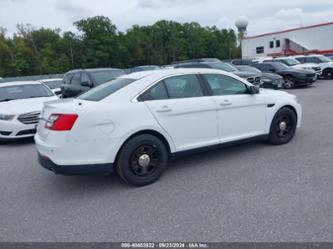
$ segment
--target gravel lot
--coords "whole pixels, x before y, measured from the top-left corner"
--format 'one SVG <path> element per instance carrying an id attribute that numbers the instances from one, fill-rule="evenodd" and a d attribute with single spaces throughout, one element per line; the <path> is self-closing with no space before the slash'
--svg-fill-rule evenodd
<path id="1" fill-rule="evenodd" d="M 116 175 L 107 177 L 101 176 L 68 177 L 55 175 L 43 169 L 37 164 L 34 144 L 30 141 L 0 145 L 0 241 L 202 241 L 333 241 L 333 81 L 320 81 L 312 87 L 292 90 L 302 102 L 304 114 L 303 125 L 290 144 L 282 146 L 273 146 L 260 142 L 246 144 L 200 154 L 190 157 L 182 158 L 172 162 L 161 179 L 155 184 L 140 188 L 127 187 Z"/>

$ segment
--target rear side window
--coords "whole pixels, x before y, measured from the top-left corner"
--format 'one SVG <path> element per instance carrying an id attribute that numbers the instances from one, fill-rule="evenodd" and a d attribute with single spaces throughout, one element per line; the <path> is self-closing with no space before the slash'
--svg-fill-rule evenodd
<path id="1" fill-rule="evenodd" d="M 94 88 L 87 92 L 79 96 L 78 99 L 86 100 L 91 101 L 100 101 L 105 98 L 109 96 L 117 91 L 135 81 L 134 79 L 118 78 Z"/>
<path id="2" fill-rule="evenodd" d="M 176 76 L 168 78 L 164 80 L 165 86 L 167 90 L 168 94 L 170 98 L 180 98 L 199 97 L 204 95 L 204 94 L 201 88 L 200 83 L 196 75 L 183 75 L 181 76 Z"/>
<path id="3" fill-rule="evenodd" d="M 214 96 L 225 95 L 227 95 L 244 94 L 248 92 L 247 86 L 242 82 L 238 80 L 228 76 L 216 74 L 205 74 L 204 77 L 208 83 L 209 86 Z"/>

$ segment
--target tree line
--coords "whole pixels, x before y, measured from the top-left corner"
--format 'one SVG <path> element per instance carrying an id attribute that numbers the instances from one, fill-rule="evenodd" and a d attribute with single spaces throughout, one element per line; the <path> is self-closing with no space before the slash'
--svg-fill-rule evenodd
<path id="1" fill-rule="evenodd" d="M 71 69 L 78 68 L 112 67 L 127 68 L 138 65 L 152 64 L 157 65 L 164 65 L 169 64 L 173 61 L 205 57 L 211 57 L 223 59 L 239 57 L 240 53 L 235 32 L 230 29 L 219 29 L 215 26 L 211 27 L 203 27 L 197 23 L 180 23 L 172 21 L 161 20 L 152 25 L 144 26 L 134 25 L 125 32 L 120 32 L 107 16 L 96 16 L 75 22 L 74 25 L 79 32 L 63 32 L 59 29 L 52 29 L 44 28 L 36 29 L 29 25 L 17 25 L 17 32 L 11 37 L 6 36 L 6 29 L 0 27 L 0 77 L 37 75 L 44 74 L 63 73 Z"/>

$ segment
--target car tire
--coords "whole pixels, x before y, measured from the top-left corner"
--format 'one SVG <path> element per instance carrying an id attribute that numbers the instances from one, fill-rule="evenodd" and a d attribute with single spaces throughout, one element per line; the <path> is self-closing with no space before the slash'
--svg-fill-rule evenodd
<path id="1" fill-rule="evenodd" d="M 295 84 L 296 80 L 295 77 L 294 77 L 290 75 L 289 75 L 285 77 L 285 81 L 284 85 L 283 85 L 285 89 L 290 89 L 295 88 Z"/>
<path id="2" fill-rule="evenodd" d="M 162 174 L 167 164 L 168 158 L 168 152 L 164 143 L 158 138 L 152 135 L 148 134 L 142 134 L 144 135 L 139 135 L 132 138 L 124 144 L 118 156 L 116 164 L 116 169 L 120 177 L 127 183 L 134 186 L 142 186 L 150 184 L 156 181 Z"/>
<path id="3" fill-rule="evenodd" d="M 323 75 L 324 79 L 333 79 L 333 69 L 327 69 L 323 71 Z"/>
<path id="4" fill-rule="evenodd" d="M 277 112 L 274 117 L 271 124 L 270 131 L 268 139 L 268 142 L 275 145 L 280 145 L 288 143 L 294 136 L 296 131 L 297 123 L 297 117 L 295 112 L 291 109 L 287 107 L 284 107 Z"/>

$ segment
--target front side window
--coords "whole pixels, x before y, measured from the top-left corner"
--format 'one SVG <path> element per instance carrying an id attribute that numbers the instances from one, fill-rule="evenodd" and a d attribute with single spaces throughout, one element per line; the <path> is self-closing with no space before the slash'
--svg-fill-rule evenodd
<path id="1" fill-rule="evenodd" d="M 0 102 L 4 102 L 14 100 L 22 99 L 37 98 L 54 96 L 54 95 L 46 86 L 37 84 L 32 84 L 30 85 L 18 85 L 14 86 L 0 87 Z"/>
<path id="2" fill-rule="evenodd" d="M 208 83 L 209 86 L 214 96 L 225 95 L 245 94 L 249 92 L 246 85 L 242 82 L 229 76 L 222 75 L 216 74 L 205 74 L 204 77 Z"/>
<path id="3" fill-rule="evenodd" d="M 84 73 L 82 73 L 81 78 L 81 83 L 85 83 L 89 85 L 91 85 L 91 82 L 89 77 L 88 74 Z"/>
<path id="4" fill-rule="evenodd" d="M 167 90 L 168 94 L 170 98 L 184 98 L 195 97 L 199 97 L 204 95 L 200 85 L 200 83 L 196 75 L 183 75 L 181 76 L 176 76 L 168 78 L 164 80 L 165 86 Z"/>

